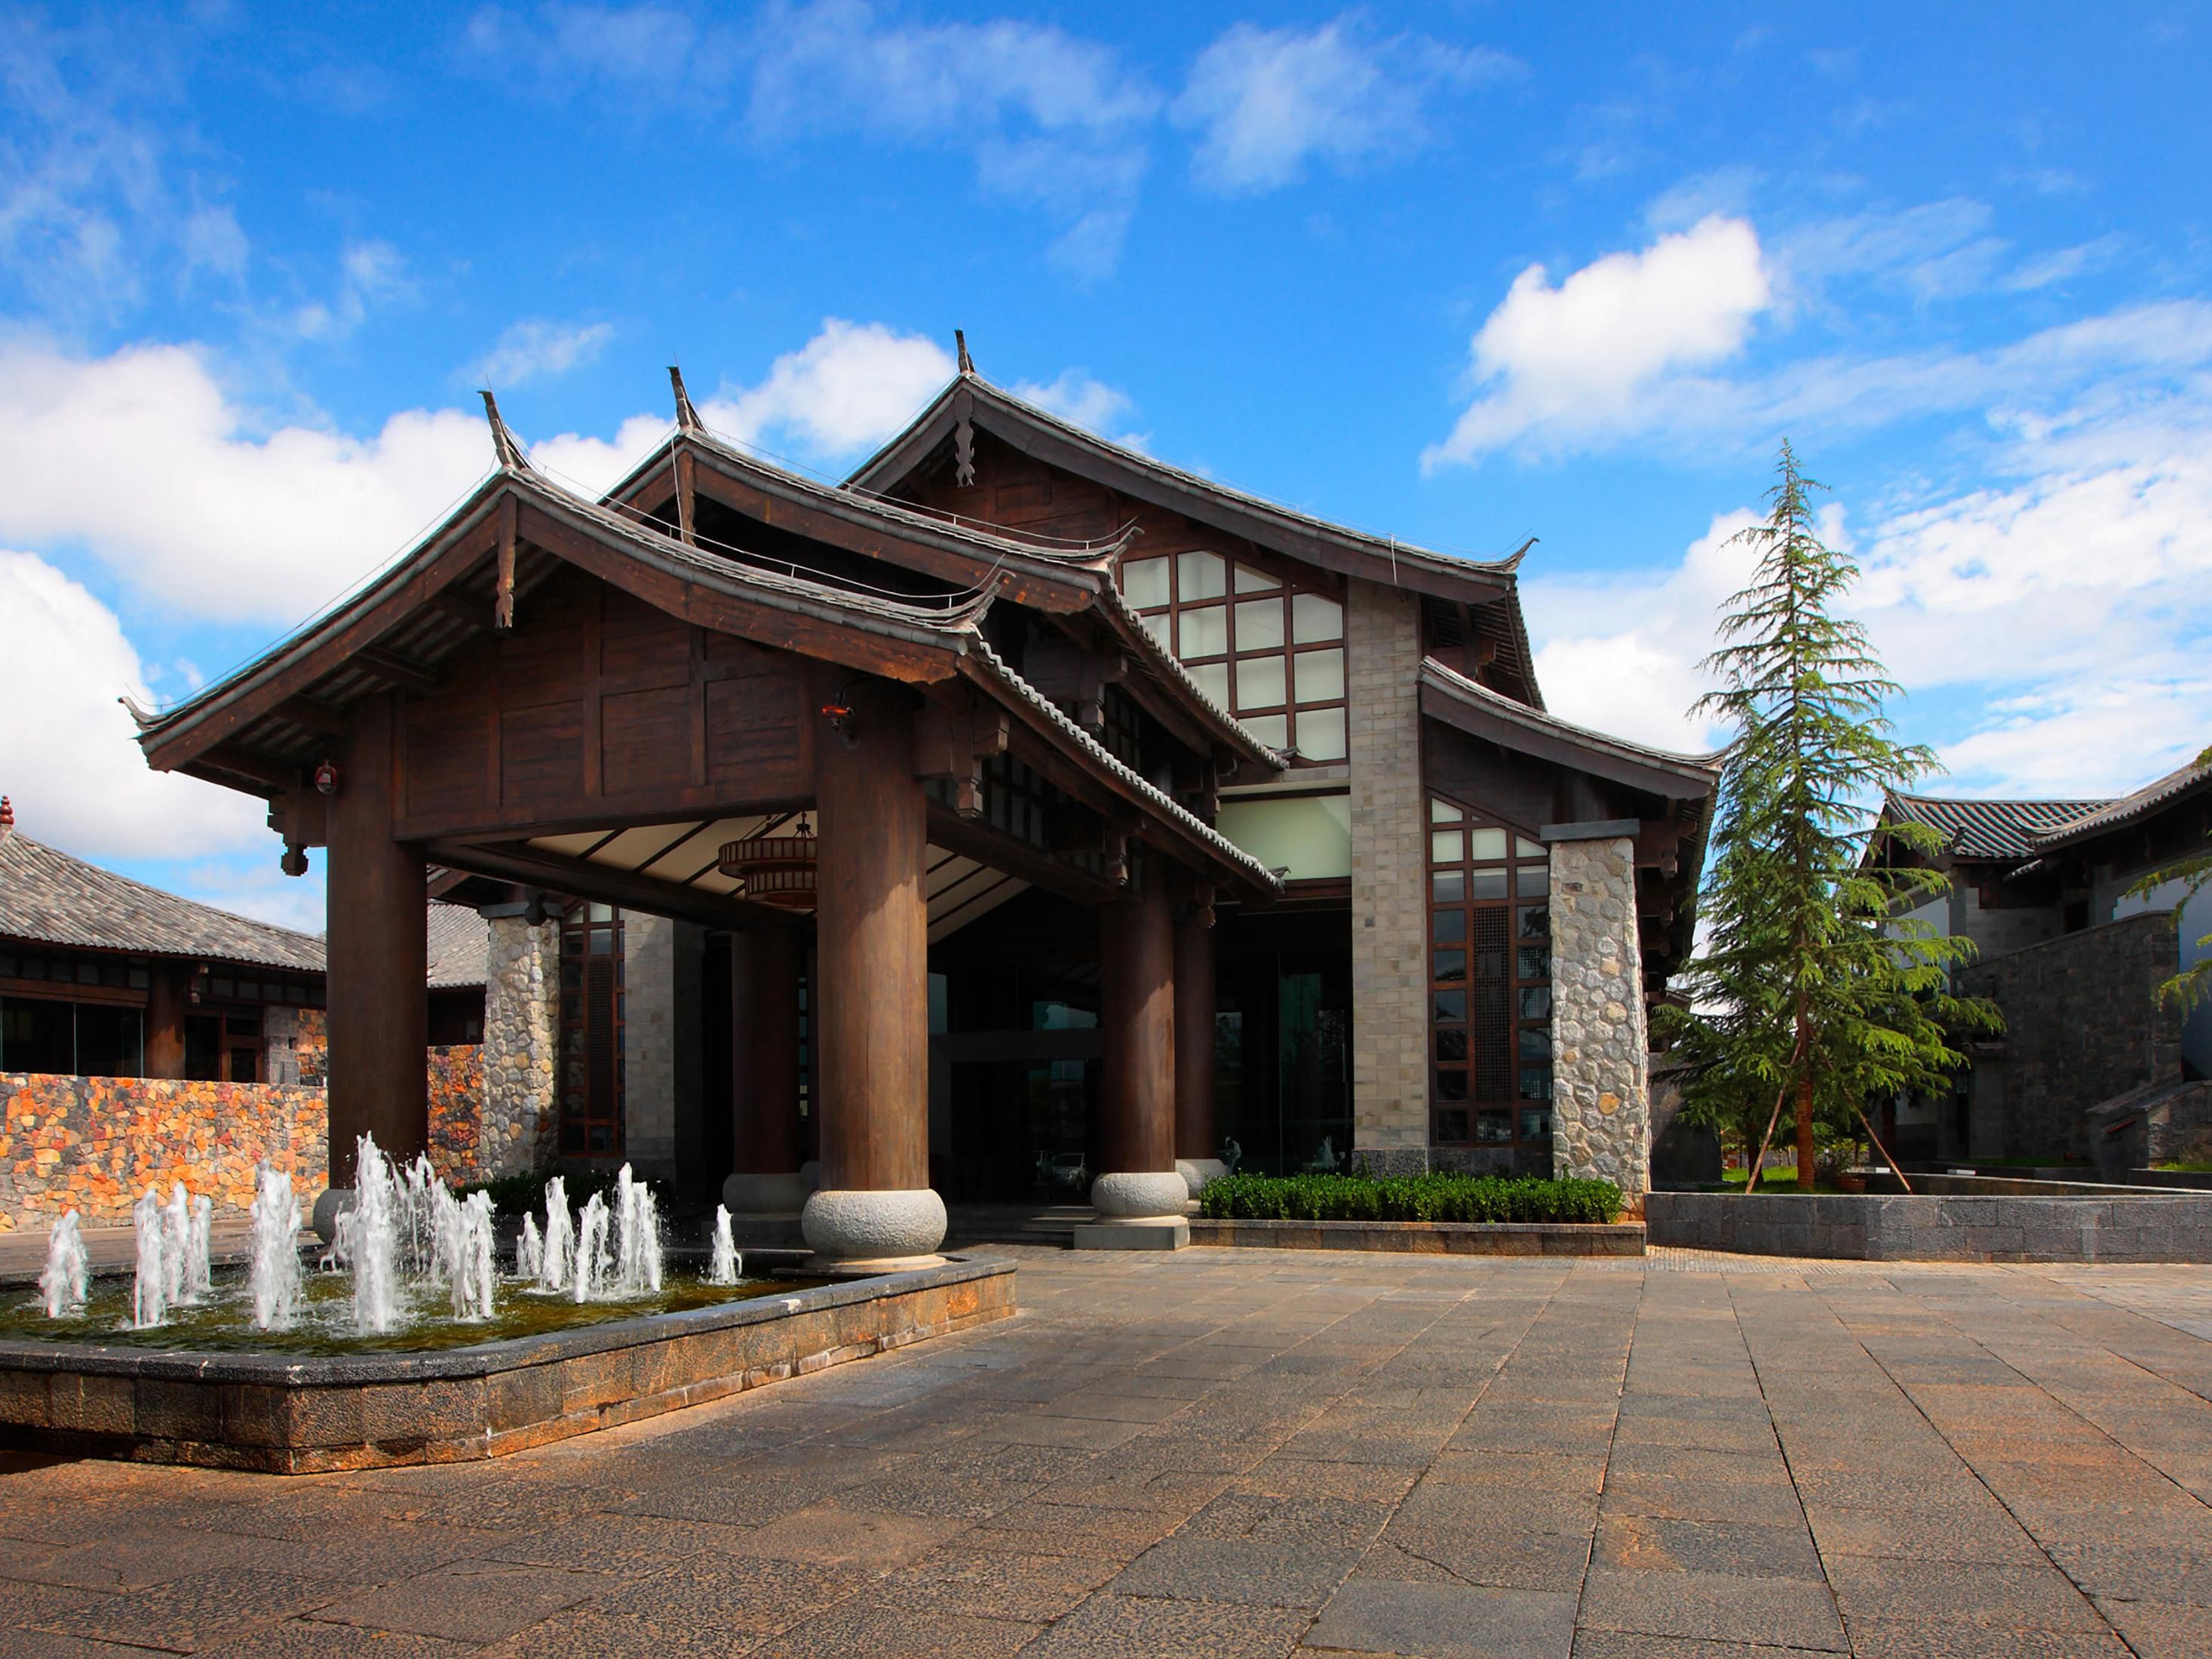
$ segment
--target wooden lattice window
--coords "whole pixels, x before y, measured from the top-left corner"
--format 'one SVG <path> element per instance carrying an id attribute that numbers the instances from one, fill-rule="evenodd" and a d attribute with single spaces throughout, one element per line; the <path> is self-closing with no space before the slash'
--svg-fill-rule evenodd
<path id="1" fill-rule="evenodd" d="M 617 1157 L 623 1150 L 625 988 L 623 921 L 620 911 L 602 903 L 577 903 L 565 914 L 562 931 L 562 1067 L 560 1147 L 564 1155 Z"/>
<path id="2" fill-rule="evenodd" d="M 1514 827 L 1488 820 L 1445 797 L 1431 797 L 1430 809 L 1431 1131 L 1435 1144 L 1506 1147 L 1549 1145 L 1552 1097 L 1549 873 L 1547 849 Z"/>
<path id="3" fill-rule="evenodd" d="M 1342 593 L 1317 573 L 1304 577 L 1205 550 L 1124 560 L 1119 573 L 1124 595 L 1157 638 L 1181 659 L 1195 681 L 1217 704 L 1233 714 L 1262 741 L 1278 748 L 1295 747 L 1301 760 L 1316 763 L 1341 762 L 1346 756 L 1346 677 Z"/>

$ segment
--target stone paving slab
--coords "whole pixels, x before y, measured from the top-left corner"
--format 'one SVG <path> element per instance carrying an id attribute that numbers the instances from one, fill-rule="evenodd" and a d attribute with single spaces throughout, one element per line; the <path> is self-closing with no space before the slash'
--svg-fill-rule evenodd
<path id="1" fill-rule="evenodd" d="M 494 1464 L 275 1478 L 18 1455 L 0 1458 L 0 1659 L 173 1651 L 247 1656 L 717 1655 L 1489 1656 L 1555 1659 L 1785 1659 L 1791 1654 L 2049 1659 L 2212 1654 L 2212 1287 L 2199 1269 L 1782 1261 L 1662 1249 L 1641 1261 L 1210 1251 L 1151 1258 L 1018 1248 L 1023 1313 L 1013 1321 Z"/>

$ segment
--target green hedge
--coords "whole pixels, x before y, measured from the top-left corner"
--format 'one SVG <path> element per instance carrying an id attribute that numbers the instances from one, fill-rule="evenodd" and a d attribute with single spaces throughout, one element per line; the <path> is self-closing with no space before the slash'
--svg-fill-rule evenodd
<path id="1" fill-rule="evenodd" d="M 1370 1220 L 1437 1222 L 1612 1224 L 1622 1211 L 1622 1195 L 1613 1183 L 1601 1181 L 1433 1173 L 1418 1176 L 1373 1178 L 1361 1175 L 1232 1176 L 1211 1182 L 1200 1195 L 1200 1210 L 1208 1218 L 1224 1219 Z"/>

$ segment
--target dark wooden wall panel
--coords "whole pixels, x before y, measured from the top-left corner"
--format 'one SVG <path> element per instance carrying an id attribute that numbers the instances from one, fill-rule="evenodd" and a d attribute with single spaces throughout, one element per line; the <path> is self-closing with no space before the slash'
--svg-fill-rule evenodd
<path id="1" fill-rule="evenodd" d="M 514 633 L 483 638 L 445 665 L 446 684 L 434 694 L 408 698 L 404 720 L 403 838 L 629 822 L 804 799 L 813 793 L 806 662 L 793 654 L 690 626 L 573 570 L 524 598 Z"/>

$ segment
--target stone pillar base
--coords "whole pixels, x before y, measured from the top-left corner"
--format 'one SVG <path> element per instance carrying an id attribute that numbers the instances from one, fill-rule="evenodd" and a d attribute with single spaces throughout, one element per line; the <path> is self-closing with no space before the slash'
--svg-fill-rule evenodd
<path id="1" fill-rule="evenodd" d="M 325 1188 L 316 1200 L 311 1213 L 311 1227 L 324 1244 L 328 1245 L 335 1239 L 338 1215 L 355 1207 L 356 1194 L 352 1188 Z"/>
<path id="2" fill-rule="evenodd" d="M 725 1179 L 720 1201 L 733 1216 L 746 1214 L 799 1214 L 813 1187 L 803 1175 L 795 1172 L 781 1174 L 733 1173 Z"/>
<path id="3" fill-rule="evenodd" d="M 901 1190 L 823 1189 L 806 1198 L 801 1214 L 801 1231 L 808 1246 L 829 1263 L 848 1267 L 854 1264 L 911 1263 L 911 1258 L 933 1256 L 946 1234 L 947 1218 L 942 1200 L 933 1189 L 926 1188 Z"/>
<path id="4" fill-rule="evenodd" d="M 1177 1215 L 1135 1218 L 1105 1218 L 1073 1226 L 1073 1247 L 1077 1249 L 1152 1250 L 1177 1250 L 1189 1246 L 1189 1230 L 1187 1218 Z"/>
<path id="5" fill-rule="evenodd" d="M 1095 1178 L 1091 1193 L 1091 1201 L 1103 1219 L 1182 1218 L 1191 1191 L 1184 1176 L 1176 1170 L 1135 1172 L 1109 1172 Z"/>
<path id="6" fill-rule="evenodd" d="M 1226 1177 L 1229 1173 L 1227 1165 L 1220 1159 L 1209 1158 L 1196 1159 L 1177 1159 L 1177 1171 L 1185 1181 L 1189 1196 L 1194 1199 L 1198 1197 L 1205 1186 L 1212 1181 Z"/>

